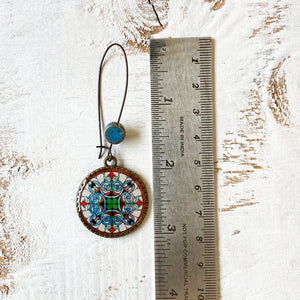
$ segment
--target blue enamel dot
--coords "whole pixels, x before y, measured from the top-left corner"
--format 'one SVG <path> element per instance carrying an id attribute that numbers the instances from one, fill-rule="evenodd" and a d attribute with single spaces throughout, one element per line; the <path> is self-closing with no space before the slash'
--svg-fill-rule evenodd
<path id="1" fill-rule="evenodd" d="M 105 137 L 108 142 L 113 144 L 117 144 L 123 141 L 125 137 L 125 129 L 123 125 L 119 123 L 118 125 L 117 122 L 111 122 L 113 123 L 109 123 L 105 128 Z"/>

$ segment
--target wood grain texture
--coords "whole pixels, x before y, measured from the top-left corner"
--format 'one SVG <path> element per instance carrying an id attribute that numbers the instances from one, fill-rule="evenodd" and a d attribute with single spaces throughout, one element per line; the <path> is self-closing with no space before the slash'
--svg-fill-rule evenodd
<path id="1" fill-rule="evenodd" d="M 283 65 L 286 60 L 284 57 L 283 61 L 279 62 L 277 66 L 272 69 L 272 73 L 269 81 L 268 90 L 270 96 L 269 107 L 271 110 L 275 119 L 283 126 L 290 126 L 290 117 L 289 102 L 287 96 L 287 94 L 286 73 L 282 65 Z"/>
<path id="2" fill-rule="evenodd" d="M 93 17 L 100 18 L 105 17 L 107 21 L 111 22 L 112 26 L 117 26 L 121 35 L 121 42 L 127 44 L 128 48 L 136 49 L 143 52 L 149 52 L 149 40 L 151 36 L 160 32 L 167 26 L 167 20 L 169 8 L 169 1 L 154 0 L 150 1 L 153 6 L 149 4 L 149 0 L 143 0 L 141 1 L 117 1 L 119 2 L 112 1 L 106 2 L 100 1 L 92 2 L 88 5 L 86 10 L 88 14 L 92 15 Z M 158 19 L 156 16 L 155 11 L 157 13 Z"/>
<path id="3" fill-rule="evenodd" d="M 299 102 L 300 82 L 298 71 L 300 67 L 300 5 L 297 0 L 263 0 L 227 1 L 213 0 L 151 1 L 163 26 L 160 25 L 149 1 L 73 1 L 55 2 L 47 0 L 40 3 L 32 0 L 26 2 L 5 0 L 0 3 L 0 106 L 0 222 L 0 291 L 3 299 L 127 299 L 154 299 L 153 215 L 151 209 L 143 225 L 135 232 L 123 238 L 112 240 L 102 239 L 88 232 L 81 224 L 75 210 L 75 196 L 79 183 L 89 172 L 101 166 L 96 147 L 98 141 L 96 104 L 98 65 L 105 48 L 112 42 L 121 42 L 128 52 L 130 73 L 128 97 L 122 120 L 128 131 L 126 141 L 114 149 L 121 165 L 140 174 L 146 183 L 150 194 L 152 185 L 149 44 L 149 37 L 174 37 L 211 36 L 214 40 L 216 143 L 216 167 L 220 276 L 220 299 L 267 300 L 298 299 L 300 274 L 299 243 L 300 225 L 299 185 L 300 173 L 300 106 Z M 115 50 L 109 56 L 104 72 L 105 122 L 113 121 L 123 91 L 124 75 L 122 54 Z"/>
<path id="4" fill-rule="evenodd" d="M 210 8 L 213 10 L 217 10 L 222 8 L 225 4 L 225 0 L 205 0 L 205 2 L 213 3 L 213 6 Z"/>
<path id="5" fill-rule="evenodd" d="M 10 274 L 15 267 L 23 263 L 28 263 L 30 260 L 31 245 L 27 234 L 19 220 L 22 214 L 22 200 L 15 198 L 18 197 L 14 191 L 19 180 L 24 180 L 29 176 L 31 172 L 37 172 L 41 165 L 33 165 L 26 156 L 20 155 L 11 148 L 10 144 L 13 140 L 13 130 L 10 128 L 2 124 L 1 140 L 3 149 L 0 149 L 1 182 L 0 183 L 0 215 L 1 225 L 0 248 L 0 290 L 1 294 L 7 295 L 13 292 L 15 285 L 14 281 L 10 279 Z"/>

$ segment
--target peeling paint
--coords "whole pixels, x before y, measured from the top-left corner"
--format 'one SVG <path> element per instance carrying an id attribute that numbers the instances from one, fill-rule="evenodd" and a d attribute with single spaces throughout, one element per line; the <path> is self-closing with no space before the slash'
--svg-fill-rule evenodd
<path id="1" fill-rule="evenodd" d="M 144 52 L 149 52 L 149 44 L 151 36 L 160 32 L 167 27 L 167 19 L 169 7 L 168 1 L 152 1 L 152 3 L 155 7 L 156 11 L 163 26 L 159 24 L 151 6 L 149 5 L 147 1 L 138 1 L 137 4 L 138 13 L 132 11 L 124 10 L 127 16 L 127 20 L 124 24 L 124 29 L 123 33 L 128 45 L 134 48 L 136 48 Z"/>
<path id="2" fill-rule="evenodd" d="M 236 194 L 236 195 L 239 199 L 232 204 L 231 204 L 227 207 L 222 208 L 221 211 L 221 212 L 225 212 L 232 211 L 238 208 L 244 207 L 251 206 L 260 202 L 256 201 L 255 200 L 255 192 L 253 189 L 248 192 L 248 195 L 245 194 L 247 193 L 243 193 L 243 199 L 240 194 Z"/>
<path id="3" fill-rule="evenodd" d="M 286 4 L 281 6 L 281 0 L 277 0 L 275 4 L 270 8 L 266 9 L 270 3 L 265 1 L 251 4 L 255 13 L 250 12 L 249 17 L 253 17 L 262 13 L 267 13 L 264 17 L 259 26 L 253 29 L 249 39 L 256 37 L 260 33 L 264 34 L 271 35 L 275 34 L 283 30 L 287 26 L 282 21 L 283 18 L 286 17 L 286 11 L 289 6 Z M 277 41 L 280 43 L 280 40 Z"/>
<path id="4" fill-rule="evenodd" d="M 261 92 L 261 88 L 258 86 L 250 90 L 248 97 L 247 105 L 239 111 L 239 129 L 235 131 L 226 131 L 226 137 L 223 142 L 223 158 L 219 162 L 223 177 L 223 186 L 230 188 L 247 181 L 254 177 L 257 172 L 263 169 L 263 162 L 261 158 L 265 140 L 266 140 L 265 117 Z M 221 211 L 230 211 L 236 208 L 252 205 L 259 202 L 254 201 L 255 198 L 253 190 L 245 190 L 243 194 L 243 198 L 238 194 L 232 197 L 233 204 L 226 208 L 222 208 Z M 245 195 L 250 193 L 251 195 L 248 199 Z"/>
<path id="5" fill-rule="evenodd" d="M 213 10 L 218 10 L 222 8 L 225 4 L 225 0 L 203 0 L 206 2 L 213 3 L 213 6 L 210 8 Z"/>
<path id="6" fill-rule="evenodd" d="M 221 211 L 223 212 L 227 212 L 232 211 L 237 208 L 248 206 L 251 206 L 258 203 L 259 202 L 247 202 L 243 203 L 230 205 L 228 208 L 222 208 Z"/>
<path id="7" fill-rule="evenodd" d="M 149 52 L 149 44 L 151 36 L 160 32 L 166 28 L 168 24 L 167 20 L 169 9 L 169 2 L 160 0 L 152 0 L 150 5 L 148 0 L 141 0 L 143 1 L 119 2 L 121 3 L 109 2 L 111 3 L 95 2 L 91 3 L 86 9 L 87 13 L 96 15 L 97 17 L 101 16 L 105 16 L 106 19 L 116 25 L 119 29 L 123 38 L 122 43 L 126 44 L 129 49 L 135 49 L 142 52 Z M 155 6 L 155 12 L 153 9 Z M 159 21 L 158 21 L 157 17 L 158 15 Z"/>
<path id="8" fill-rule="evenodd" d="M 223 150 L 222 169 L 225 176 L 224 186 L 234 185 L 249 179 L 257 169 L 262 169 L 262 165 L 258 161 L 257 155 L 264 143 L 266 136 L 264 126 L 265 122 L 262 107 L 262 100 L 258 89 L 252 89 L 248 97 L 248 102 L 245 108 L 240 110 L 240 129 L 236 132 L 227 132 L 223 144 Z M 228 167 L 225 166 L 226 163 Z"/>
<path id="9" fill-rule="evenodd" d="M 233 234 L 231 235 L 236 235 L 240 233 L 240 230 L 234 230 Z"/>
<path id="10" fill-rule="evenodd" d="M 278 62 L 275 55 L 276 45 L 281 44 L 281 35 L 277 35 L 286 28 L 287 11 L 289 6 L 285 1 L 277 0 L 272 3 L 265 1 L 259 1 L 252 3 L 248 3 L 248 17 L 256 20 L 258 25 L 252 29 L 249 39 L 261 37 L 263 38 L 262 42 L 266 48 L 257 54 L 261 59 L 261 71 L 257 73 L 253 80 L 255 85 L 249 92 L 247 105 L 239 113 L 238 130 L 228 131 L 223 142 L 223 157 L 219 162 L 223 177 L 224 187 L 234 187 L 254 178 L 265 168 L 263 157 L 264 145 L 267 139 L 266 122 L 266 109 L 270 109 L 276 121 L 283 126 L 287 127 L 290 126 L 290 116 L 289 103 L 287 96 L 286 75 L 283 66 L 286 58 Z M 247 185 L 243 190 L 243 198 L 239 195 L 231 196 L 229 206 L 221 209 L 221 211 L 231 211 L 237 208 L 256 204 L 255 197 L 255 191 L 247 190 Z M 269 102 L 263 103 L 267 98 L 269 98 Z M 244 196 L 251 193 L 251 197 Z M 276 58 L 276 63 L 274 68 L 274 62 Z"/>
<path id="11" fill-rule="evenodd" d="M 0 247 L 0 294 L 7 295 L 13 291 L 15 287 L 15 284 L 9 273 L 20 263 L 25 263 L 29 261 L 29 248 L 30 248 L 28 236 L 20 230 L 19 224 L 16 225 L 14 218 L 8 213 L 7 208 L 12 205 L 15 201 L 10 191 L 16 179 L 26 179 L 30 173 L 40 168 L 33 165 L 26 156 L 21 155 L 5 146 L 10 143 L 11 139 L 10 132 L 12 131 L 8 128 L 4 127 L 1 131 L 2 135 L 1 136 L 1 143 L 4 148 L 0 149 L 0 220 L 1 224 Z"/>
<path id="12" fill-rule="evenodd" d="M 281 125 L 287 127 L 291 126 L 290 115 L 289 102 L 287 98 L 287 94 L 286 75 L 284 68 L 283 70 L 283 65 L 286 60 L 286 58 L 280 62 L 272 69 L 272 73 L 269 82 L 268 87 L 268 91 L 270 98 L 268 105 L 276 121 Z"/>

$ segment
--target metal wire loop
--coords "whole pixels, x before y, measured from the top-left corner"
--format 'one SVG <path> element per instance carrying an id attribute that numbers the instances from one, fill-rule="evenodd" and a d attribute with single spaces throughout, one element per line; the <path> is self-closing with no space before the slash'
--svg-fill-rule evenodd
<path id="1" fill-rule="evenodd" d="M 104 165 L 107 167 L 112 167 L 117 165 L 117 161 L 116 157 L 112 156 L 111 157 L 107 156 L 104 160 Z M 112 164 L 108 164 L 108 162 L 112 162 Z"/>
<path id="2" fill-rule="evenodd" d="M 124 95 L 119 115 L 117 121 L 117 125 L 118 123 L 119 125 L 122 114 L 124 107 L 127 94 L 128 86 L 128 79 L 129 75 L 128 68 L 128 63 L 127 56 L 124 49 L 121 45 L 117 43 L 113 43 L 105 51 L 100 64 L 99 70 L 98 91 L 98 111 L 99 129 L 99 133 L 100 145 L 95 147 L 100 148 L 99 156 L 98 159 L 102 158 L 103 154 L 103 149 L 108 149 L 108 153 L 107 157 L 108 161 L 114 160 L 115 159 L 113 155 L 112 154 L 112 144 L 109 145 L 111 146 L 106 146 L 103 144 L 102 129 L 101 107 L 101 88 L 102 74 L 103 64 L 105 57 L 107 53 L 111 47 L 116 46 L 120 47 L 124 55 L 126 67 L 126 79 Z M 105 164 L 107 161 L 106 159 Z"/>

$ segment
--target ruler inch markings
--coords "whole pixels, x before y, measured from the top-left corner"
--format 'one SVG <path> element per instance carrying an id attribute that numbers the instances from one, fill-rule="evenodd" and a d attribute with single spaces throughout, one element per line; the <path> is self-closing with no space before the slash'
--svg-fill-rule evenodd
<path id="1" fill-rule="evenodd" d="M 204 297 L 213 300 L 217 299 L 216 249 L 214 183 L 213 127 L 212 56 L 211 38 L 150 39 L 151 107 L 152 121 L 153 169 L 154 240 L 155 258 L 156 299 L 198 299 Z M 198 288 L 204 288 L 204 292 L 198 292 Z"/>

